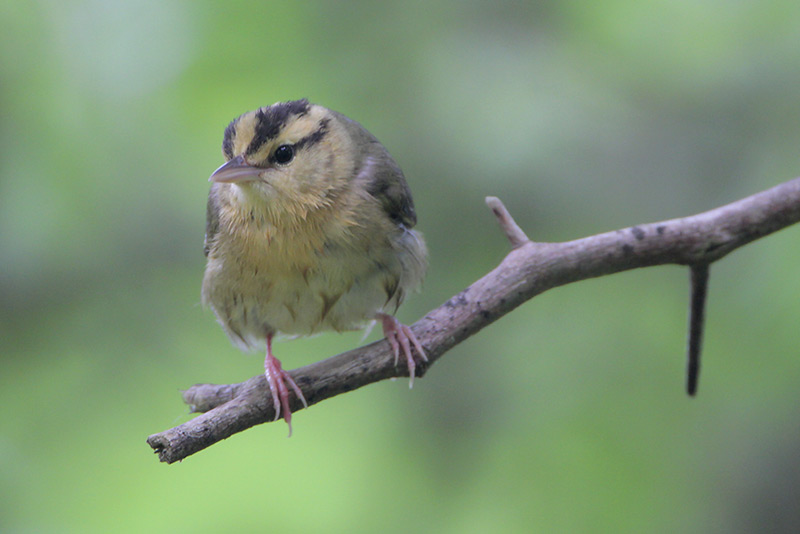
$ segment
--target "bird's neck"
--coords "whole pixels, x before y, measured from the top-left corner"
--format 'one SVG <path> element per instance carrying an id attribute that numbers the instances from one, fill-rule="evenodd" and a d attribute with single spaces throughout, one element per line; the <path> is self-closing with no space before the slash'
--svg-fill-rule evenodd
<path id="1" fill-rule="evenodd" d="M 286 267 L 304 265 L 315 262 L 328 244 L 347 239 L 358 224 L 349 214 L 349 209 L 335 208 L 332 202 L 313 202 L 306 198 L 280 199 L 266 199 L 243 187 L 233 186 L 220 214 L 222 225 L 233 239 L 248 247 L 251 253 L 262 254 L 275 261 L 282 261 Z"/>

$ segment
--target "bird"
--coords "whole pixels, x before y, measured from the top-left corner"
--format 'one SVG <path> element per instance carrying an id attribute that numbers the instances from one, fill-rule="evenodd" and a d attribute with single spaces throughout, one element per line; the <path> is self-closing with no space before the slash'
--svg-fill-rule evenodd
<path id="1" fill-rule="evenodd" d="M 280 102 L 248 112 L 232 120 L 224 132 L 222 150 L 225 162 L 211 174 L 204 245 L 206 265 L 202 283 L 202 303 L 211 309 L 232 342 L 245 350 L 266 349 L 265 374 L 275 409 L 275 421 L 282 415 L 292 435 L 289 389 L 308 407 L 303 393 L 272 351 L 273 338 L 309 336 L 320 332 L 358 330 L 380 322 L 392 350 L 396 367 L 401 352 L 406 362 L 411 388 L 418 360 L 427 361 L 425 351 L 412 330 L 393 316 L 409 291 L 419 289 L 427 269 L 427 249 L 422 235 L 414 228 L 417 218 L 409 186 L 400 168 L 384 146 L 358 122 L 325 107 L 304 99 Z"/>

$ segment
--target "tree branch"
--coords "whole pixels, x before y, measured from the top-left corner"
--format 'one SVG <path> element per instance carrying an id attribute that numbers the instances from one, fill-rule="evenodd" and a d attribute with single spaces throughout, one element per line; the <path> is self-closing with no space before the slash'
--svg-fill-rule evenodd
<path id="1" fill-rule="evenodd" d="M 637 226 L 561 243 L 537 243 L 529 240 L 497 199 L 492 197 L 486 200 L 514 248 L 495 269 L 415 323 L 412 328 L 424 347 L 429 359 L 417 368 L 419 377 L 448 350 L 531 298 L 549 289 L 577 281 L 637 268 L 666 264 L 708 265 L 747 243 L 800 221 L 800 177 L 730 204 L 697 215 Z M 165 463 L 175 462 L 249 427 L 272 420 L 275 413 L 263 374 L 239 384 L 229 385 L 196 385 L 183 393 L 184 400 L 195 411 L 206 412 L 183 424 L 149 437 L 147 442 Z M 383 340 L 292 371 L 292 376 L 302 390 L 309 405 L 383 379 L 408 375 L 405 366 L 395 368 L 393 356 L 387 342 Z M 303 405 L 292 397 L 292 411 L 299 411 Z"/>

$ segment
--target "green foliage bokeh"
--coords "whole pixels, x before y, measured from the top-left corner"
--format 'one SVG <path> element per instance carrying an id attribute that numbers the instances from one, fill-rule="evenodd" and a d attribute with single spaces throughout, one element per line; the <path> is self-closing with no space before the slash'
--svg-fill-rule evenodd
<path id="1" fill-rule="evenodd" d="M 699 398 L 690 401 L 682 391 L 688 272 L 676 267 L 653 268 L 574 284 L 538 297 L 448 353 L 409 393 L 406 380 L 379 383 L 298 412 L 289 441 L 283 423 L 252 428 L 173 466 L 159 464 L 144 439 L 190 418 L 178 390 L 198 382 L 233 383 L 261 372 L 262 358 L 237 351 L 199 303 L 207 175 L 221 163 L 221 133 L 231 118 L 259 106 L 303 96 L 356 118 L 384 142 L 406 172 L 432 256 L 423 293 L 410 297 L 398 316 L 410 323 L 492 268 L 508 249 L 482 200 L 498 195 L 533 239 L 551 242 L 703 211 L 790 179 L 800 166 L 800 4 L 786 0 L 727 2 L 364 2 L 2 1 L 0 10 L 0 532 L 742 532 L 799 530 L 800 420 L 797 322 L 800 318 L 800 235 L 794 227 L 739 250 L 713 267 Z M 356 333 L 277 343 L 275 351 L 290 369 L 353 347 L 362 341 Z"/>

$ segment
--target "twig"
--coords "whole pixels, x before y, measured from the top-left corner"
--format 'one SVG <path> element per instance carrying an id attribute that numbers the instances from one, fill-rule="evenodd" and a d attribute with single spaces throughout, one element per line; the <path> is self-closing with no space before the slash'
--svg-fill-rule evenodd
<path id="1" fill-rule="evenodd" d="M 665 264 L 708 265 L 747 243 L 800 221 L 800 182 L 798 178 L 730 204 L 693 216 L 637 226 L 562 243 L 535 243 L 527 240 L 522 231 L 512 230 L 517 226 L 503 223 L 504 230 L 515 247 L 496 268 L 414 324 L 412 328 L 425 348 L 429 361 L 418 368 L 417 376 L 422 376 L 446 351 L 531 298 L 549 289 L 569 283 L 631 269 Z M 183 395 L 194 406 L 207 412 L 175 428 L 150 436 L 147 441 L 165 463 L 175 462 L 235 433 L 273 418 L 274 411 L 263 376 L 259 375 L 241 384 L 219 386 L 205 385 L 192 387 Z M 380 341 L 290 372 L 311 405 L 330 397 L 387 378 L 407 374 L 404 365 L 395 369 L 388 343 Z M 291 409 L 300 410 L 300 402 L 295 402 Z"/>
<path id="2" fill-rule="evenodd" d="M 695 396 L 697 391 L 700 368 L 700 359 L 705 310 L 709 275 L 709 264 L 704 264 L 692 265 L 690 269 L 691 281 L 691 288 L 687 350 L 687 377 L 686 386 L 688 395 Z"/>
<path id="3" fill-rule="evenodd" d="M 497 219 L 502 229 L 511 243 L 512 249 L 515 249 L 531 241 L 521 228 L 517 224 L 499 198 L 491 196 L 485 199 L 487 205 L 491 210 Z"/>

